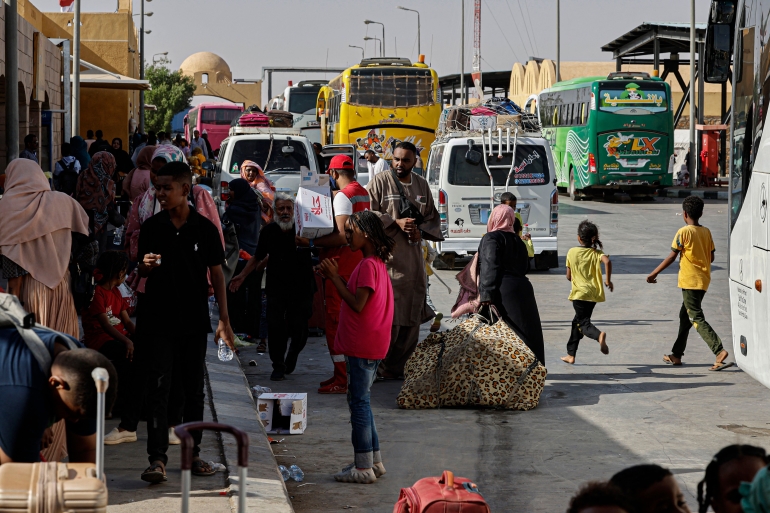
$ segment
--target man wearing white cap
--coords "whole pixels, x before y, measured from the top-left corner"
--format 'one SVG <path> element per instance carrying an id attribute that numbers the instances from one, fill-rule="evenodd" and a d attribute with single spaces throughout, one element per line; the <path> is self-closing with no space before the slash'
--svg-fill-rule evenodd
<path id="1" fill-rule="evenodd" d="M 205 128 L 202 132 L 201 136 L 202 138 L 205 142 L 207 149 L 207 153 L 210 159 L 215 157 L 211 144 L 208 139 L 208 133 L 206 129 Z"/>
<path id="2" fill-rule="evenodd" d="M 196 147 L 201 149 L 204 155 L 207 160 L 210 158 L 205 139 L 201 137 L 199 130 L 195 129 L 192 136 L 194 136 L 190 142 L 190 151 L 192 152 Z"/>

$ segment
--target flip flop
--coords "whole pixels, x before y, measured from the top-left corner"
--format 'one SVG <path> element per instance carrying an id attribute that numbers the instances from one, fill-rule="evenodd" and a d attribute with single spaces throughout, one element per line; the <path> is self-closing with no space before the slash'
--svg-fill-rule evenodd
<path id="1" fill-rule="evenodd" d="M 153 464 L 144 471 L 141 475 L 141 479 L 146 482 L 153 484 L 156 484 L 167 481 L 167 477 L 164 470 L 162 465 L 158 464 Z"/>
<path id="2" fill-rule="evenodd" d="M 195 460 L 193 462 L 191 471 L 193 475 L 200 476 L 213 476 L 216 472 L 209 464 L 202 460 Z"/>
<path id="3" fill-rule="evenodd" d="M 718 362 L 713 365 L 709 370 L 712 371 L 720 371 L 726 368 L 730 367 L 734 365 L 734 362 Z"/>
<path id="4" fill-rule="evenodd" d="M 676 366 L 681 366 L 682 364 L 682 362 L 676 363 L 670 359 L 670 355 L 664 355 L 663 360 L 665 364 Z"/>

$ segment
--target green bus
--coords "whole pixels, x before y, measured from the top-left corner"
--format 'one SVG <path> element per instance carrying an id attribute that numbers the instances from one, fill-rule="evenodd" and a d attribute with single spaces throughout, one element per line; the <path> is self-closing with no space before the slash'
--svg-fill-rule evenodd
<path id="1" fill-rule="evenodd" d="M 544 136 L 551 145 L 556 171 L 557 185 L 561 192 L 568 192 L 571 198 L 611 196 L 616 192 L 625 192 L 631 195 L 649 196 L 657 189 L 672 185 L 673 172 L 674 128 L 670 88 L 665 81 L 644 73 L 617 72 L 604 77 L 585 77 L 559 82 L 539 94 L 537 105 Z"/>

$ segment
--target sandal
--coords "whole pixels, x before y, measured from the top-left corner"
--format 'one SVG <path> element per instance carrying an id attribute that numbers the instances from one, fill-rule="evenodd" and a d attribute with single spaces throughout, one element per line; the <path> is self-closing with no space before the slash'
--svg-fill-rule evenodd
<path id="1" fill-rule="evenodd" d="M 681 358 L 678 363 L 673 360 L 670 358 L 674 355 L 664 355 L 663 359 L 664 363 L 675 366 L 682 366 L 682 363 Z"/>
<path id="2" fill-rule="evenodd" d="M 200 459 L 193 461 L 191 471 L 193 475 L 200 476 L 210 476 L 215 474 L 216 472 L 208 463 Z"/>
<path id="3" fill-rule="evenodd" d="M 156 462 L 146 469 L 141 475 L 141 479 L 146 482 L 153 484 L 156 484 L 167 481 L 167 477 L 165 473 L 165 469 L 162 463 Z"/>
<path id="4" fill-rule="evenodd" d="M 734 365 L 734 362 L 726 362 L 722 361 L 724 362 L 717 362 L 708 370 L 713 371 L 720 371 L 726 368 L 730 367 Z"/>

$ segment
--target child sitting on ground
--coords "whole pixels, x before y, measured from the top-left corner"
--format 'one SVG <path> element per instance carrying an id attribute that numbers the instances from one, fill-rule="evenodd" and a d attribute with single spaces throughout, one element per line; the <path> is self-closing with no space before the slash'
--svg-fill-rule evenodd
<path id="1" fill-rule="evenodd" d="M 97 282 L 91 303 L 82 313 L 82 322 L 84 330 L 84 342 L 87 347 L 99 351 L 113 363 L 118 374 L 119 381 L 126 383 L 130 363 L 133 359 L 134 347 L 131 337 L 135 331 L 135 327 L 128 314 L 126 301 L 118 288 L 125 280 L 129 262 L 127 254 L 121 251 L 106 251 L 99 256 L 94 276 Z M 120 387 L 116 407 L 122 407 L 126 387 Z"/>
<path id="2" fill-rule="evenodd" d="M 603 245 L 599 238 L 598 229 L 594 223 L 584 220 L 579 224 L 577 240 L 580 246 L 569 249 L 566 259 L 566 278 L 571 281 L 572 286 L 569 299 L 573 304 L 575 315 L 573 319 L 571 333 L 567 346 L 568 355 L 561 358 L 565 363 L 574 364 L 579 341 L 585 336 L 597 340 L 600 344 L 600 351 L 606 355 L 609 351 L 606 341 L 607 334 L 598 330 L 591 322 L 591 317 L 597 302 L 605 302 L 605 295 L 602 283 L 601 263 L 605 265 L 606 277 L 604 284 L 613 292 L 614 287 L 611 281 L 612 265 L 609 256 L 602 252 Z"/>
<path id="3" fill-rule="evenodd" d="M 670 354 L 663 356 L 664 363 L 681 366 L 690 328 L 694 325 L 697 332 L 708 345 L 716 357 L 715 363 L 709 370 L 718 371 L 731 366 L 734 362 L 725 362 L 729 354 L 724 348 L 720 338 L 706 320 L 702 308 L 702 302 L 710 282 L 710 267 L 714 260 L 715 246 L 709 229 L 698 223 L 703 213 L 704 203 L 699 197 L 689 196 L 683 202 L 683 218 L 686 225 L 678 230 L 671 247 L 671 252 L 663 261 L 647 278 L 648 283 L 657 283 L 657 276 L 674 262 L 680 255 L 680 268 L 678 278 L 678 287 L 682 289 L 683 302 L 679 314 L 679 332 Z"/>
<path id="4" fill-rule="evenodd" d="M 337 262 L 326 258 L 319 266 L 326 279 L 332 282 L 343 301 L 339 319 L 339 325 L 334 344 L 339 353 L 345 355 L 348 379 L 348 401 L 351 414 L 355 460 L 333 477 L 340 482 L 367 484 L 373 483 L 385 473 L 379 446 L 379 441 L 370 404 L 370 388 L 376 377 L 379 363 L 387 354 L 390 342 L 394 308 L 393 290 L 385 263 L 390 257 L 395 241 L 386 235 L 382 222 L 371 210 L 352 213 L 345 226 L 345 236 L 352 251 L 362 251 L 363 259 L 352 272 L 349 282 L 345 283 L 339 275 Z"/>

